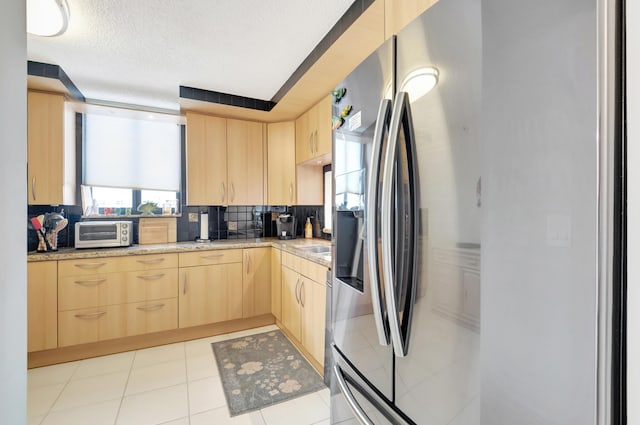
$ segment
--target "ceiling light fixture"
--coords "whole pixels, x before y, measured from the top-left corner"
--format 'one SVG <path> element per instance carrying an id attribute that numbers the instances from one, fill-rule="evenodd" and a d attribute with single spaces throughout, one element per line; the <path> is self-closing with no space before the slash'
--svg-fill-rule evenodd
<path id="1" fill-rule="evenodd" d="M 66 31 L 69 21 L 69 8 L 66 0 L 27 0 L 27 32 L 33 35 L 51 37 L 61 35 Z"/>
<path id="2" fill-rule="evenodd" d="M 433 89 L 438 84 L 439 72 L 435 67 L 424 67 L 415 70 L 409 73 L 402 82 L 400 91 L 404 91 L 409 93 L 410 99 L 412 102 L 417 100 Z"/>

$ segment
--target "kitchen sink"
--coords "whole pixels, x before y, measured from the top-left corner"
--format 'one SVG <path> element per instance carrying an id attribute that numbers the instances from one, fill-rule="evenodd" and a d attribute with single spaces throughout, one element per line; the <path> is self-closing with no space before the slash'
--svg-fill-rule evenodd
<path id="1" fill-rule="evenodd" d="M 306 252 L 318 254 L 329 254 L 331 250 L 330 246 L 317 245 L 314 245 L 310 246 L 302 246 L 297 248 L 299 249 Z"/>

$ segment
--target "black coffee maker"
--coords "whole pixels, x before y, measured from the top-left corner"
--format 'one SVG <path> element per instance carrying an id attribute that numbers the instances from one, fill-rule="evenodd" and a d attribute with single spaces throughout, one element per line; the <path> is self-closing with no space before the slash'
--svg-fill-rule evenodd
<path id="1" fill-rule="evenodd" d="M 281 214 L 276 218 L 277 238 L 284 240 L 295 239 L 296 235 L 296 220 L 294 215 L 288 214 Z"/>

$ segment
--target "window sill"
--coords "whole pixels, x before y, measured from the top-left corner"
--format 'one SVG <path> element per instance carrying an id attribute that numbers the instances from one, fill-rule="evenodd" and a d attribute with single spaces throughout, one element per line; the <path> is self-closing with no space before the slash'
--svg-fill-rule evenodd
<path id="1" fill-rule="evenodd" d="M 148 215 L 137 214 L 125 215 L 119 215 L 113 214 L 107 215 L 101 214 L 103 215 L 82 215 L 81 218 L 84 219 L 119 219 L 142 218 L 161 218 L 180 217 L 183 215 L 180 213 L 176 214 L 170 214 L 164 215 L 160 214 Z"/>

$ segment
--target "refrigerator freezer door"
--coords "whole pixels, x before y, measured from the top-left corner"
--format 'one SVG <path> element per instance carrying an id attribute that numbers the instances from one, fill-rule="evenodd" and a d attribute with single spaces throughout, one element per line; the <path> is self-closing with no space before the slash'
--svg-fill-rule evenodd
<path id="1" fill-rule="evenodd" d="M 333 376 L 331 388 L 331 424 L 339 425 L 414 425 L 402 413 L 397 411 L 391 404 L 363 379 L 357 371 L 353 368 L 342 354 L 334 347 L 333 353 L 334 357 Z"/>
<path id="2" fill-rule="evenodd" d="M 449 0 L 438 2 L 397 35 L 397 93 L 407 92 L 413 118 L 419 191 L 417 197 L 420 220 L 417 245 L 418 264 L 412 322 L 408 349 L 405 357 L 395 357 L 395 404 L 418 424 L 451 424 L 480 425 L 479 407 L 480 393 L 480 313 L 480 289 L 483 282 L 480 278 L 480 222 L 481 214 L 476 189 L 481 172 L 479 141 L 480 127 L 479 120 L 482 42 L 480 2 L 475 0 Z"/>
<path id="3" fill-rule="evenodd" d="M 346 93 L 339 103 L 334 103 L 334 116 L 339 116 L 349 105 L 352 111 L 344 116 L 344 124 L 334 132 L 333 164 L 335 201 L 333 238 L 334 254 L 332 261 L 333 283 L 333 336 L 335 344 L 357 370 L 365 376 L 370 385 L 376 388 L 390 401 L 393 397 L 393 356 L 391 345 L 380 345 L 380 335 L 375 321 L 373 296 L 382 292 L 381 282 L 370 279 L 370 270 L 375 270 L 379 263 L 374 259 L 370 259 L 369 238 L 377 236 L 366 231 L 366 221 L 376 216 L 366 209 L 370 195 L 366 191 L 366 178 L 371 175 L 371 161 L 374 145 L 374 136 L 381 99 L 390 99 L 393 94 L 393 61 L 395 40 L 391 39 L 370 56 L 337 87 L 346 89 Z M 386 317 L 385 302 L 380 303 L 382 318 Z M 385 144 L 387 139 L 385 131 L 381 142 Z"/>

